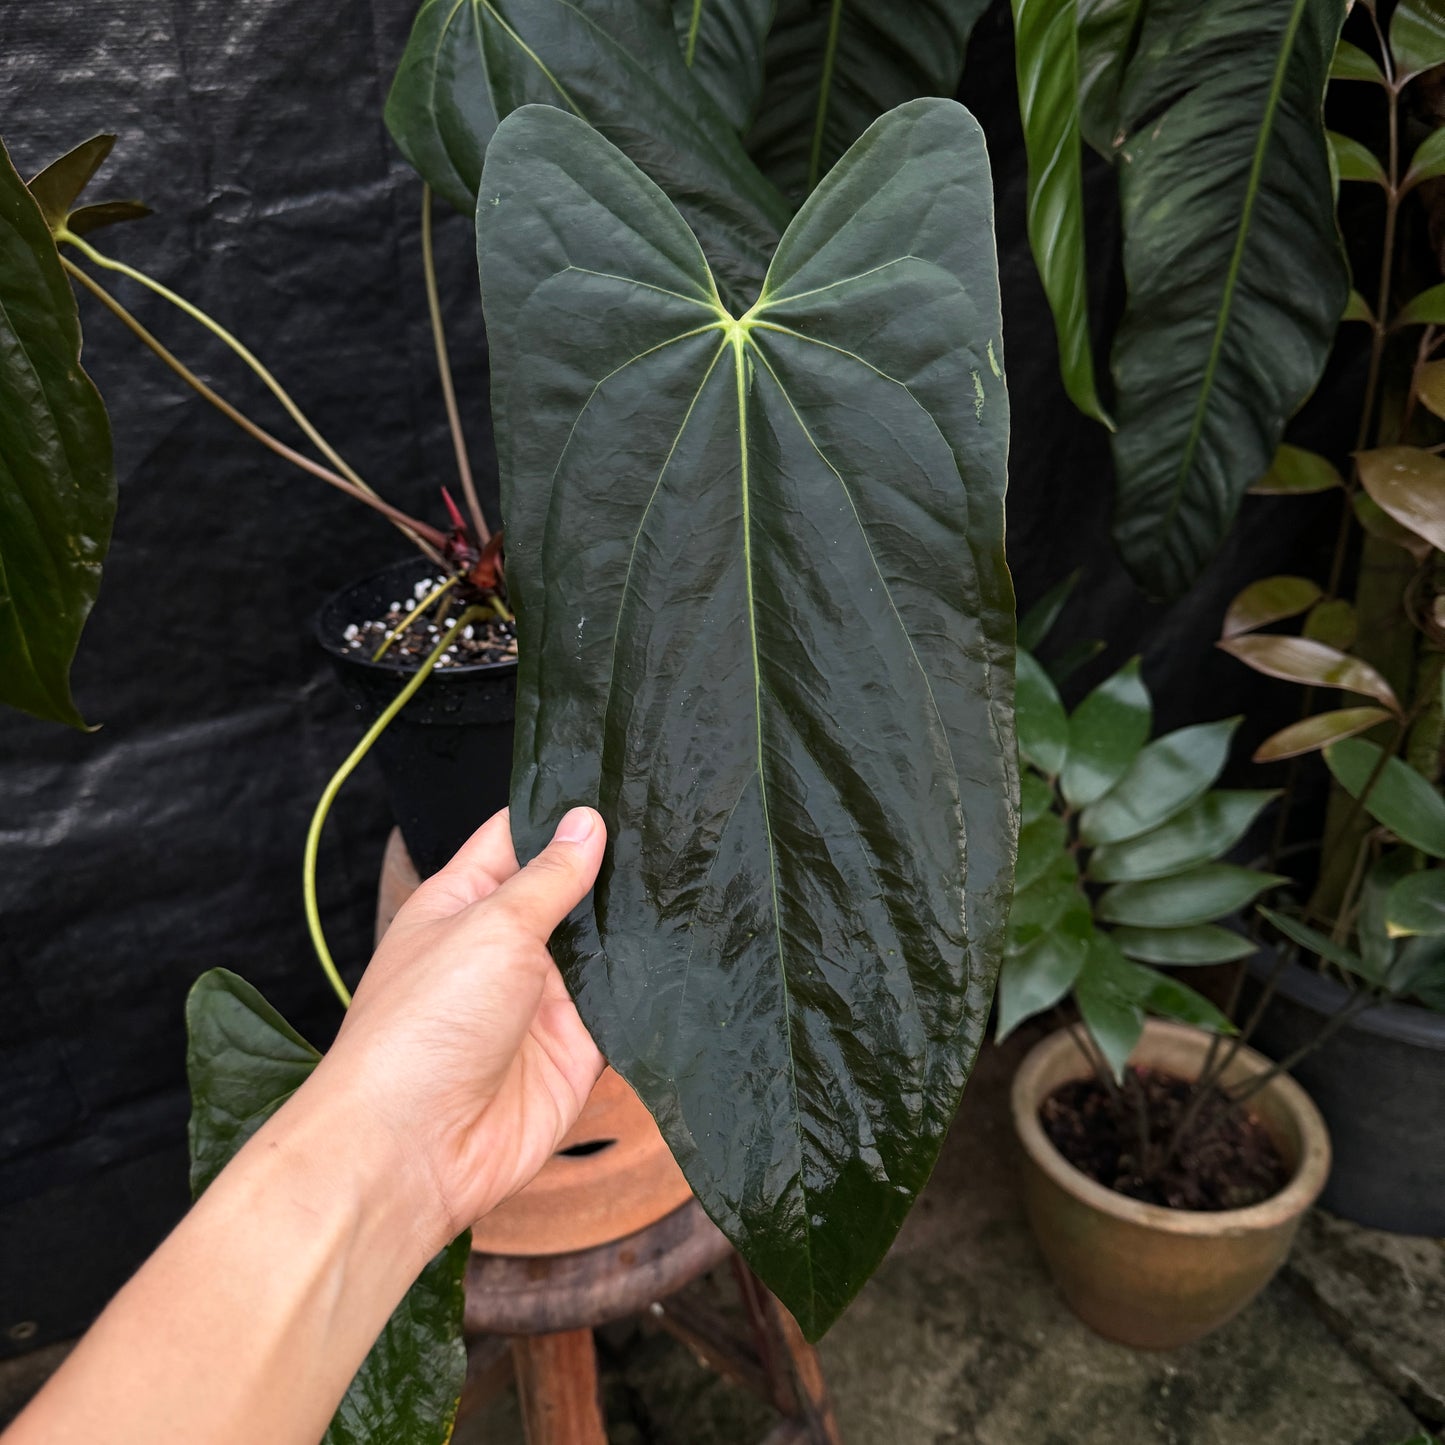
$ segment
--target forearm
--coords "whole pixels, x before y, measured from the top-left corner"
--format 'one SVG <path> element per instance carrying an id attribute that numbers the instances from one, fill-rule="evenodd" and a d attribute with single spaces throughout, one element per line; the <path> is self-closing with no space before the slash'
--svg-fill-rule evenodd
<path id="1" fill-rule="evenodd" d="M 445 1229 L 423 1195 L 425 1183 L 392 1141 L 362 1118 L 351 1119 L 344 1094 L 323 1068 L 248 1144 L 151 1259 L 114 1300 L 52 1381 L 6 1435 L 4 1445 L 244 1445 L 315 1445 L 370 1346 L 410 1284 L 444 1241 Z"/>

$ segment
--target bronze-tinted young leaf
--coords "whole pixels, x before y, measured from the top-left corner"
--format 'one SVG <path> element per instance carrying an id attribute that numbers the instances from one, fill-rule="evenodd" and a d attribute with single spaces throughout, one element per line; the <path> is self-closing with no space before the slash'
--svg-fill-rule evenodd
<path id="1" fill-rule="evenodd" d="M 1312 452 L 1283 443 L 1277 450 L 1268 472 L 1248 489 L 1254 495 L 1305 495 L 1343 486 L 1343 482 L 1336 468 L 1326 459 Z"/>
<path id="2" fill-rule="evenodd" d="M 1419 448 L 1403 446 L 1392 446 L 1359 453 L 1357 459 L 1361 482 L 1370 496 L 1381 509 L 1409 531 L 1424 539 L 1438 550 L 1445 550 L 1445 460 Z"/>
<path id="3" fill-rule="evenodd" d="M 1084 414 L 1113 427 L 1097 393 L 1089 325 L 1080 125 L 1078 23 L 1075 0 L 1012 0 L 1018 93 L 1028 166 L 1027 226 L 1031 247 L 1054 321 L 1063 383 L 1070 398 Z"/>
<path id="4" fill-rule="evenodd" d="M 1220 857 L 1241 840 L 1262 811 L 1278 794 L 1267 790 L 1213 790 L 1154 830 L 1128 841 L 1101 846 L 1090 857 L 1088 872 L 1093 881 L 1117 882 L 1168 877 Z"/>
<path id="5" fill-rule="evenodd" d="M 187 1067 L 192 1103 L 189 1131 L 192 1192 L 198 1198 L 235 1154 L 307 1079 L 321 1057 L 250 984 L 224 969 L 212 969 L 195 982 L 187 1001 Z M 450 1437 L 467 1365 L 462 1333 L 463 1277 L 471 1243 L 465 1233 L 430 1263 L 389 1320 L 344 1397 L 321 1445 L 445 1445 Z"/>
<path id="6" fill-rule="evenodd" d="M 1022 1023 L 1056 1005 L 1068 994 L 1085 962 L 1092 933 L 1091 928 L 1076 935 L 1057 930 L 1039 938 L 1027 948 L 1005 959 L 999 973 L 996 1040 L 1001 1043 Z"/>
<path id="7" fill-rule="evenodd" d="M 1416 368 L 1414 380 L 1416 393 L 1422 404 L 1436 416 L 1445 418 L 1445 359 L 1424 363 Z"/>
<path id="8" fill-rule="evenodd" d="M 1337 44 L 1328 77 L 1332 81 L 1361 81 L 1386 85 L 1386 79 L 1378 63 L 1368 52 L 1351 42 L 1341 39 Z"/>
<path id="9" fill-rule="evenodd" d="M 1334 710 L 1308 717 L 1277 732 L 1264 741 L 1253 755 L 1253 761 L 1260 763 L 1279 761 L 1321 749 L 1342 739 L 1354 736 L 1390 719 L 1391 713 L 1379 707 L 1367 706 Z"/>
<path id="10" fill-rule="evenodd" d="M 1151 702 L 1140 675 L 1139 659 L 1135 658 L 1086 696 L 1069 718 L 1067 754 L 1059 782 L 1066 798 L 1077 809 L 1097 801 L 1118 782 L 1148 739 L 1152 714 Z"/>
<path id="11" fill-rule="evenodd" d="M 764 80 L 764 47 L 775 9 L 775 0 L 672 0 L 675 25 L 685 64 L 737 132 L 743 133 L 753 121 L 760 99 Z"/>
<path id="12" fill-rule="evenodd" d="M 1302 625 L 1301 636 L 1341 650 L 1348 650 L 1356 642 L 1358 634 L 1358 620 L 1353 605 L 1344 598 L 1323 598 L 1311 607 Z"/>
<path id="13" fill-rule="evenodd" d="M 500 119 L 523 103 L 556 105 L 592 123 L 677 201 L 725 286 L 751 301 L 790 209 L 749 159 L 735 130 L 687 68 L 670 6 L 629 0 L 423 0 L 387 102 L 386 122 L 398 146 L 432 188 L 468 214 L 473 212 L 485 152 Z"/>
<path id="14" fill-rule="evenodd" d="M 1387 681 L 1369 664 L 1309 639 L 1269 634 L 1249 634 L 1220 641 L 1217 646 L 1262 674 L 1309 686 L 1328 687 L 1373 697 L 1395 712 L 1399 712 L 1399 703 Z"/>
<path id="15" fill-rule="evenodd" d="M 81 334 L 75 301 L 43 212 L 0 146 L 0 701 L 47 719 L 85 726 L 71 695 L 69 673 L 82 630 L 98 591 L 116 506 L 110 430 L 102 398 L 80 364 Z"/>
<path id="16" fill-rule="evenodd" d="M 919 96 L 953 96 L 961 77 L 968 37 L 989 0 L 912 0 L 904 6 L 893 0 L 780 0 L 766 47 L 766 85 L 748 147 L 760 168 L 796 204 L 801 202 L 868 126 L 889 109 Z"/>
<path id="17" fill-rule="evenodd" d="M 1245 587 L 1233 600 L 1227 609 L 1222 628 L 1222 637 L 1229 638 L 1251 632 L 1277 621 L 1294 616 L 1312 607 L 1322 595 L 1319 586 L 1308 578 L 1281 575 L 1264 578 Z"/>
<path id="18" fill-rule="evenodd" d="M 1395 756 L 1384 756 L 1379 745 L 1359 737 L 1336 743 L 1326 749 L 1325 760 L 1337 782 L 1350 796 L 1360 800 L 1365 811 L 1402 841 L 1437 858 L 1445 858 L 1445 801 L 1431 783 Z"/>
<path id="19" fill-rule="evenodd" d="M 1119 137 L 1119 98 L 1125 70 L 1137 42 L 1143 7 L 1142 0 L 1078 0 L 1079 106 L 1083 136 L 1093 148 L 1110 160 Z"/>
<path id="20" fill-rule="evenodd" d="M 602 136 L 558 109 L 528 108 L 503 122 L 489 151 L 478 212 L 478 248 L 494 376 L 511 594 L 520 625 L 512 822 L 520 857 L 535 855 L 566 806 L 594 802 L 609 822 L 609 851 L 592 900 L 553 939 L 560 962 L 598 1044 L 653 1110 L 703 1204 L 812 1335 L 824 1330 L 876 1265 L 931 1168 L 979 1040 L 1001 944 L 1013 860 L 1012 597 L 1001 548 L 1006 417 L 988 163 L 977 124 L 952 101 L 913 101 L 876 122 L 816 190 L 781 240 L 758 304 L 736 317 L 720 303 L 702 252 L 667 198 Z"/>
<path id="21" fill-rule="evenodd" d="M 1386 173 L 1380 161 L 1366 145 L 1354 138 L 1335 131 L 1328 131 L 1327 136 L 1333 168 L 1340 181 L 1373 183 L 1385 187 L 1388 183 Z"/>
<path id="22" fill-rule="evenodd" d="M 1394 9 L 1389 28 L 1389 45 L 1395 66 L 1395 77 L 1397 84 L 1425 71 L 1445 63 L 1445 11 L 1436 0 L 1400 0 Z"/>
<path id="23" fill-rule="evenodd" d="M 1403 525 L 1383 510 L 1364 489 L 1356 491 L 1350 500 L 1352 509 L 1362 529 L 1371 536 L 1400 548 L 1411 554 L 1419 562 L 1423 562 L 1431 550 L 1431 543 Z"/>
<path id="24" fill-rule="evenodd" d="M 1329 352 L 1350 284 L 1337 230 L 1321 115 L 1326 73 L 1344 14 L 1344 0 L 1233 0 L 1201 7 L 1196 0 L 1150 0 L 1122 91 L 1125 138 L 1118 147 L 1127 307 L 1114 346 L 1117 493 L 1115 537 L 1131 571 L 1156 595 L 1178 595 L 1224 538 L 1246 488 L 1268 469 L 1286 422 L 1315 385 Z"/>

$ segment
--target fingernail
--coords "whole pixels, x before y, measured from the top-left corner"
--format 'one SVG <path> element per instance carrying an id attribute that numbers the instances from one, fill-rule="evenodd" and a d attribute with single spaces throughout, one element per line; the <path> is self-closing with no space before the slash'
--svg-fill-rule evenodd
<path id="1" fill-rule="evenodd" d="M 577 807 L 565 814 L 558 827 L 554 836 L 556 841 L 568 843 L 581 843 L 589 838 L 595 826 L 595 814 L 589 808 Z"/>

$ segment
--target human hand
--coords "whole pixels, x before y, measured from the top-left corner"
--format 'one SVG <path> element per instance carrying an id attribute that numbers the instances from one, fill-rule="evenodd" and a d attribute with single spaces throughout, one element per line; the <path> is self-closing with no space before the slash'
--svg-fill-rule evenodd
<path id="1" fill-rule="evenodd" d="M 385 1131 L 419 1181 L 418 1196 L 442 1211 L 432 1231 L 448 1240 L 526 1184 L 550 1157 L 575 1121 L 603 1067 L 603 1059 L 582 1023 L 546 946 L 552 931 L 590 890 L 602 859 L 606 826 L 592 809 L 578 808 L 565 815 L 551 844 L 524 869 L 517 866 L 506 809 L 493 816 L 439 873 L 422 883 L 392 921 L 356 991 L 342 1028 L 308 1088 L 342 1091 Z"/>

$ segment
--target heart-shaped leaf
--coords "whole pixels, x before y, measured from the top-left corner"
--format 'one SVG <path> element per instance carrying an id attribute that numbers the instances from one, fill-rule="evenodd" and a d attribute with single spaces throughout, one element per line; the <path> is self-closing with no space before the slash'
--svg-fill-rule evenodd
<path id="1" fill-rule="evenodd" d="M 1126 71 L 1121 103 L 1124 137 L 1118 148 L 1127 306 L 1114 346 L 1117 491 L 1115 537 L 1131 571 L 1157 595 L 1177 596 L 1211 556 L 1231 523 L 1245 489 L 1269 469 L 1286 422 L 1317 383 L 1350 288 L 1337 228 L 1321 116 L 1325 79 L 1344 14 L 1344 0 L 1283 0 L 1279 3 L 1201 7 L 1196 0 L 1153 0 L 1145 8 L 1137 50 Z"/>
<path id="2" fill-rule="evenodd" d="M 84 624 L 97 595 L 115 512 L 116 496 L 109 425 L 102 398 L 80 364 L 81 336 L 76 304 L 43 211 L 0 146 L 0 701 L 47 719 L 85 727 L 71 694 L 69 672 Z"/>
<path id="3" fill-rule="evenodd" d="M 1092 881 L 1105 882 L 1165 878 L 1220 857 L 1241 840 L 1267 804 L 1279 794 L 1262 790 L 1217 790 L 1206 795 L 1157 828 L 1129 841 L 1101 846 L 1092 853 L 1087 870 Z"/>
<path id="4" fill-rule="evenodd" d="M 1398 700 L 1386 680 L 1369 664 L 1312 640 L 1274 634 L 1250 634 L 1222 640 L 1216 645 L 1257 671 L 1266 675 L 1311 686 L 1328 687 L 1374 697 L 1396 714 L 1399 710 Z"/>
<path id="5" fill-rule="evenodd" d="M 665 195 L 601 135 L 557 108 L 524 108 L 502 123 L 488 153 L 477 219 L 483 299 L 498 388 L 494 403 L 520 661 L 511 819 L 520 857 L 535 855 L 568 805 L 594 802 L 609 823 L 609 850 L 593 899 L 554 937 L 554 951 L 601 1049 L 652 1109 L 702 1203 L 812 1336 L 824 1330 L 876 1266 L 932 1166 L 979 1040 L 998 959 L 1013 859 L 1012 598 L 1001 547 L 1007 421 L 987 158 L 978 125 L 952 101 L 914 101 L 878 120 L 828 175 L 786 231 L 755 306 L 736 317 L 721 302 L 703 253 Z"/>
<path id="6" fill-rule="evenodd" d="M 1152 714 L 1151 701 L 1140 676 L 1138 659 L 1132 660 L 1083 699 L 1069 719 L 1067 754 L 1059 783 L 1068 802 L 1078 809 L 1101 798 L 1119 781 L 1148 739 Z"/>
<path id="7" fill-rule="evenodd" d="M 1376 504 L 1403 527 L 1427 541 L 1438 550 L 1445 550 L 1445 460 L 1416 447 L 1393 446 L 1359 453 L 1357 460 L 1361 482 Z"/>
<path id="8" fill-rule="evenodd" d="M 773 0 L 672 0 L 675 25 L 685 64 L 734 129 L 741 134 L 750 126 L 760 102 L 764 80 L 764 49 L 775 6 Z"/>
<path id="9" fill-rule="evenodd" d="M 1115 927 L 1110 936 L 1125 955 L 1138 961 L 1175 967 L 1213 964 L 1234 961 L 1251 956 L 1259 947 L 1254 941 L 1230 929 L 1209 924 L 1179 928 L 1151 928 Z"/>
<path id="10" fill-rule="evenodd" d="M 1252 757 L 1258 763 L 1279 761 L 1319 750 L 1343 739 L 1352 737 L 1390 719 L 1391 713 L 1381 708 L 1368 706 L 1335 710 L 1312 716 L 1289 726 L 1272 735 L 1261 744 Z"/>
<path id="11" fill-rule="evenodd" d="M 82 235 L 113 224 L 143 218 L 151 213 L 149 206 L 134 200 L 99 202 L 76 208 L 75 202 L 112 151 L 116 136 L 109 134 L 99 134 L 80 144 L 47 166 L 28 182 L 28 188 L 40 207 L 52 235 L 59 236 L 63 230 Z"/>
<path id="12" fill-rule="evenodd" d="M 189 1129 L 192 1191 L 198 1198 L 235 1154 L 306 1080 L 321 1057 L 248 983 L 223 969 L 212 969 L 195 982 L 187 1002 L 187 1067 L 193 1104 Z M 470 1251 L 470 1234 L 463 1234 L 429 1264 L 387 1323 L 340 1404 L 321 1445 L 444 1445 L 450 1439 L 466 1370 L 462 1325 L 465 1267 Z"/>
<path id="13" fill-rule="evenodd" d="M 1305 495 L 1344 486 L 1338 471 L 1327 459 L 1309 451 L 1283 443 L 1277 450 L 1268 472 L 1248 489 L 1254 495 Z"/>
<path id="14" fill-rule="evenodd" d="M 1102 921 L 1147 928 L 1173 928 L 1211 922 L 1240 910 L 1267 889 L 1286 881 L 1283 877 L 1227 864 L 1206 864 L 1181 875 L 1141 882 L 1126 882 L 1113 885 L 1100 896 L 1094 911 Z"/>
<path id="15" fill-rule="evenodd" d="M 1229 604 L 1222 627 L 1222 637 L 1227 638 L 1238 636 L 1301 613 L 1313 606 L 1322 595 L 1320 587 L 1308 578 L 1282 575 L 1264 578 L 1244 588 Z"/>
<path id="16" fill-rule="evenodd" d="M 1000 970 L 998 985 L 996 1040 L 1001 1043 L 1022 1023 L 1056 1005 L 1068 994 L 1086 961 L 1092 929 L 1082 931 L 1077 935 L 1057 930 L 1039 938 L 1030 946 L 1006 958 Z"/>
<path id="17" fill-rule="evenodd" d="M 1331 745 L 1325 752 L 1326 762 L 1335 778 L 1350 796 L 1362 800 L 1362 806 L 1374 819 L 1402 840 L 1436 857 L 1445 858 L 1445 800 L 1426 779 L 1397 757 L 1385 756 L 1380 746 L 1359 737 Z"/>

